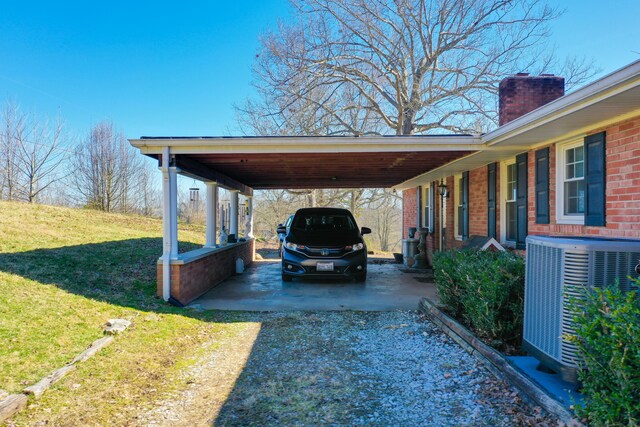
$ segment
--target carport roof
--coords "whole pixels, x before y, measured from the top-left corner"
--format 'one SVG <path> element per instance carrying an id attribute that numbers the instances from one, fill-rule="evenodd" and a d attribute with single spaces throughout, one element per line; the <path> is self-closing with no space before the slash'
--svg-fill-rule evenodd
<path id="1" fill-rule="evenodd" d="M 196 137 L 143 137 L 131 140 L 131 144 L 147 155 L 159 159 L 165 147 L 170 147 L 170 152 L 182 174 L 206 181 L 215 181 L 224 187 L 250 193 L 251 189 L 391 187 L 415 177 L 423 173 L 483 149 L 483 145 L 479 136 L 467 135 L 423 135 L 419 136 L 352 136 Z"/>

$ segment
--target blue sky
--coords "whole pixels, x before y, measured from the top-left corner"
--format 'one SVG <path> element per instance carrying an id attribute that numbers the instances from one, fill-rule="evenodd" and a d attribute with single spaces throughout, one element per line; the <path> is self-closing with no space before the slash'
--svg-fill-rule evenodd
<path id="1" fill-rule="evenodd" d="M 274 27 L 279 19 L 286 20 L 290 11 L 287 0 L 150 2 L 113 0 L 109 2 L 4 0 L 0 4 L 0 102 L 8 98 L 15 100 L 26 110 L 49 116 L 62 115 L 72 133 L 83 136 L 94 122 L 110 119 L 131 138 L 146 135 L 220 135 L 237 134 L 233 104 L 240 104 L 251 92 L 251 66 L 258 48 L 258 35 L 266 29 Z M 640 7 L 639 0 L 618 0 L 611 2 L 596 0 L 565 0 L 559 3 L 566 11 L 565 15 L 553 23 L 553 41 L 561 54 L 583 55 L 594 58 L 604 74 L 640 59 L 640 27 L 637 23 Z"/>

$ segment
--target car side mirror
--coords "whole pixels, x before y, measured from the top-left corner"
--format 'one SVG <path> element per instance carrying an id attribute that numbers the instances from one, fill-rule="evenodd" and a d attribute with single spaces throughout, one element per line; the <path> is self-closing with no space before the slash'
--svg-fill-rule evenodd
<path id="1" fill-rule="evenodd" d="M 361 233 L 362 235 L 369 234 L 373 231 L 370 228 L 366 227 L 362 227 L 361 229 Z"/>
<path id="2" fill-rule="evenodd" d="M 285 227 L 280 224 L 277 228 L 276 231 L 277 234 L 286 234 L 286 227 Z"/>

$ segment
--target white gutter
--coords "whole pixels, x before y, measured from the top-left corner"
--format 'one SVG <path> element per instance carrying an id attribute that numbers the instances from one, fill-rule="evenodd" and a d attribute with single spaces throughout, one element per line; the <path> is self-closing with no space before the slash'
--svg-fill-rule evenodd
<path id="1" fill-rule="evenodd" d="M 342 137 L 211 137 L 179 138 L 151 138 L 129 139 L 130 143 L 144 154 L 161 154 L 163 147 L 171 146 L 173 154 L 222 153 L 322 153 L 399 152 L 474 151 L 482 149 L 484 145 L 479 136 L 466 135 L 438 136 L 423 136 L 390 136 Z"/>

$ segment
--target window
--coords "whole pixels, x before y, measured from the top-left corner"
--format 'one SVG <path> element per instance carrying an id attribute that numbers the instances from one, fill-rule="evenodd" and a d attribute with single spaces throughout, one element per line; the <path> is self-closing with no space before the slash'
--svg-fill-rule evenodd
<path id="1" fill-rule="evenodd" d="M 524 246 L 527 233 L 527 196 L 528 192 L 527 188 L 528 180 L 527 173 L 528 161 L 527 153 L 522 153 L 514 158 L 501 163 L 500 168 L 500 240 L 503 245 L 519 248 Z"/>
<path id="2" fill-rule="evenodd" d="M 455 218 L 455 237 L 459 240 L 466 240 L 469 236 L 468 198 L 469 194 L 469 172 L 465 172 L 460 175 L 455 175 L 454 180 L 455 186 L 454 190 L 455 194 L 454 200 L 455 206 L 454 214 Z"/>
<path id="3" fill-rule="evenodd" d="M 558 223 L 580 224 L 584 224 L 585 202 L 585 165 L 584 146 L 583 141 L 578 141 L 571 143 L 562 145 L 557 147 L 557 162 L 556 166 L 557 182 L 559 183 L 556 198 L 556 214 Z"/>
<path id="4" fill-rule="evenodd" d="M 508 246 L 514 246 L 517 239 L 517 166 L 514 158 L 501 163 L 500 166 L 500 213 L 499 217 L 500 225 L 500 242 Z"/>
<path id="5" fill-rule="evenodd" d="M 424 208 L 422 218 L 422 227 L 428 228 L 431 233 L 435 232 L 434 231 L 433 205 L 434 201 L 433 194 L 433 187 L 431 184 L 423 185 L 422 192 L 422 199 Z"/>
<path id="6" fill-rule="evenodd" d="M 505 205 L 505 240 L 515 242 L 517 237 L 517 209 L 516 205 L 517 193 L 517 182 L 516 163 L 506 164 L 506 182 Z"/>

